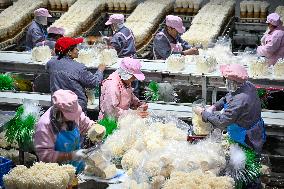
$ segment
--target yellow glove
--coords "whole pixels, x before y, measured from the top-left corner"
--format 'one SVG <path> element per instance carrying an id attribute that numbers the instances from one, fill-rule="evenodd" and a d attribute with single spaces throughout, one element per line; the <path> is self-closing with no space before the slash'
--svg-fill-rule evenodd
<path id="1" fill-rule="evenodd" d="M 98 142 L 102 140 L 105 135 L 106 130 L 104 126 L 100 125 L 101 124 L 94 123 L 88 131 L 87 135 L 89 139 L 93 142 Z"/>

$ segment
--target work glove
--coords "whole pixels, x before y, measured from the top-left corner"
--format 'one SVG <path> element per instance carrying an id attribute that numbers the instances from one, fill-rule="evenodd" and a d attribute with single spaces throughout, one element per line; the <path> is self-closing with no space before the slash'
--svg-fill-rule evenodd
<path id="1" fill-rule="evenodd" d="M 72 154 L 72 160 L 77 161 L 83 160 L 87 158 L 87 150 L 85 149 L 79 149 L 81 150 L 73 151 Z"/>
<path id="2" fill-rule="evenodd" d="M 100 141 L 104 138 L 106 131 L 105 127 L 99 124 L 95 123 L 94 123 L 88 131 L 87 135 L 89 139 L 93 142 L 98 142 Z"/>

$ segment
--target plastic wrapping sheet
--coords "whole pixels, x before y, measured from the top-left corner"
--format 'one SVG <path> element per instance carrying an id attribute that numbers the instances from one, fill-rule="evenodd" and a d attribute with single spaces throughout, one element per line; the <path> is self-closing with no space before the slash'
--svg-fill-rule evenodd
<path id="1" fill-rule="evenodd" d="M 160 122 L 165 124 L 166 123 L 172 123 L 176 125 L 176 127 L 187 133 L 190 128 L 191 130 L 191 128 L 188 124 L 181 120 L 177 118 L 177 117 L 170 113 L 161 111 L 159 112 L 155 112 L 151 111 L 150 114 L 149 118 L 146 121 L 148 125 L 154 124 L 155 123 Z"/>
<path id="2" fill-rule="evenodd" d="M 249 71 L 249 76 L 255 78 L 259 78 L 268 77 L 272 72 L 272 68 L 269 67 L 268 60 L 264 57 L 258 57 L 254 56 L 251 60 L 248 65 Z"/>
<path id="3" fill-rule="evenodd" d="M 165 63 L 168 71 L 180 71 L 184 69 L 185 69 L 186 66 L 185 61 L 185 57 L 181 55 L 177 54 L 173 54 L 171 55 L 166 59 Z"/>
<path id="4" fill-rule="evenodd" d="M 192 107 L 193 113 L 192 120 L 193 128 L 193 132 L 197 135 L 207 135 L 211 132 L 213 128 L 211 124 L 210 123 L 206 123 L 202 120 L 202 116 L 201 115 L 197 115 L 194 110 L 199 107 L 200 108 L 205 108 L 205 100 L 203 99 L 201 99 L 194 102 L 193 103 Z"/>
<path id="5" fill-rule="evenodd" d="M 201 56 L 197 56 L 196 59 L 196 69 L 197 73 L 211 73 L 215 71 L 216 71 L 217 65 L 218 63 L 215 57 L 210 55 L 206 53 Z"/>
<path id="6" fill-rule="evenodd" d="M 220 64 L 231 64 L 234 56 L 231 50 L 231 45 L 232 47 L 231 40 L 231 39 L 225 36 L 226 37 L 219 37 L 215 44 L 213 48 L 209 48 L 207 51 L 207 54 L 211 56 L 215 57 L 219 65 Z"/>
<path id="7" fill-rule="evenodd" d="M 195 144 L 191 144 L 186 141 L 187 132 L 190 127 L 182 121 L 169 114 L 162 113 L 158 115 L 153 113 L 148 119 L 142 119 L 133 114 L 125 115 L 119 119 L 120 128 L 106 140 L 103 146 L 113 147 L 121 149 L 121 153 L 117 154 L 110 151 L 110 157 L 121 158 L 121 164 L 129 178 L 136 182 L 136 184 L 146 183 L 158 185 L 162 182 L 160 178 L 169 178 L 172 172 L 175 171 L 190 172 L 199 169 L 205 171 L 209 171 L 215 174 L 218 174 L 225 164 L 224 151 L 223 153 L 221 139 L 222 135 L 220 131 L 215 131 L 206 139 Z"/>
<path id="8" fill-rule="evenodd" d="M 282 78 L 283 80 L 284 76 L 284 58 L 279 58 L 281 59 L 278 59 L 276 63 L 273 67 L 273 77 L 276 78 L 280 78 L 278 79 Z"/>
<path id="9" fill-rule="evenodd" d="M 172 84 L 168 83 L 161 83 L 157 84 L 159 85 L 159 90 L 158 88 L 160 98 L 158 98 L 163 100 L 161 101 L 168 102 L 175 102 L 179 99 L 176 98 L 178 98 L 174 88 Z"/>
<path id="10" fill-rule="evenodd" d="M 97 66 L 96 61 L 95 61 L 98 56 L 98 51 L 96 47 L 97 46 L 82 45 L 78 48 L 80 49 L 79 52 L 78 58 L 74 59 L 77 61 L 84 64 L 84 65 L 92 67 L 95 66 Z"/>

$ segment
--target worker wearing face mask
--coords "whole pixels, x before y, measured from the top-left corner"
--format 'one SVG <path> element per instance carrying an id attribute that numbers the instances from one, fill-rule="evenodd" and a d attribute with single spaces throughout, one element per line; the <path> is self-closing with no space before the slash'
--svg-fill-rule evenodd
<path id="1" fill-rule="evenodd" d="M 60 27 L 49 27 L 48 30 L 48 35 L 46 39 L 46 40 L 43 41 L 36 44 L 37 48 L 39 46 L 48 46 L 52 51 L 52 55 L 55 55 L 55 46 L 56 42 L 59 38 L 63 37 L 65 32 L 64 28 Z"/>
<path id="2" fill-rule="evenodd" d="M 284 29 L 282 21 L 280 20 L 280 16 L 276 13 L 272 13 L 268 15 L 266 23 L 268 24 L 269 31 L 262 37 L 261 41 L 261 45 L 257 49 L 257 53 L 262 56 L 264 56 L 268 59 L 269 63 L 269 65 L 274 65 L 277 61 L 280 58 L 284 58 Z"/>
<path id="3" fill-rule="evenodd" d="M 71 164 L 76 168 L 76 172 L 78 173 L 84 170 L 84 161 L 87 157 L 86 150 L 80 148 L 80 142 L 81 136 L 85 136 L 88 135 L 93 142 L 98 142 L 103 139 L 105 132 L 105 128 L 91 120 L 82 111 L 82 109 L 78 102 L 78 98 L 76 94 L 69 90 L 57 90 L 52 97 L 53 106 L 48 109 L 40 118 L 35 129 L 34 140 L 35 151 L 40 161 L 64 164 Z"/>
<path id="4" fill-rule="evenodd" d="M 105 25 L 110 25 L 114 33 L 112 37 L 105 37 L 104 39 L 108 41 L 108 44 L 110 44 L 110 46 L 116 50 L 119 58 L 130 57 L 136 58 L 135 38 L 131 30 L 125 26 L 124 25 L 124 15 L 122 14 L 114 14 L 109 17 L 109 18 Z M 138 97 L 139 97 L 140 89 L 140 85 L 138 80 L 134 80 L 132 83 L 132 87 L 134 88 L 134 94 Z"/>
<path id="5" fill-rule="evenodd" d="M 117 118 L 126 112 L 130 109 L 137 110 L 138 115 L 144 118 L 148 116 L 148 111 L 147 113 L 148 105 L 143 103 L 133 94 L 133 90 L 130 84 L 136 79 L 141 81 L 145 79 L 144 75 L 141 71 L 141 65 L 139 60 L 128 57 L 122 59 L 121 63 L 119 68 L 114 72 L 106 79 L 102 82 L 100 102 L 100 113 L 99 118 L 101 119 L 107 116 L 110 117 Z"/>
<path id="6" fill-rule="evenodd" d="M 247 80 L 248 76 L 246 69 L 242 66 L 238 64 L 232 64 L 230 65 L 222 66 L 221 69 L 222 74 L 226 79 L 226 86 L 228 93 L 216 103 L 209 108 L 205 110 L 201 108 L 197 108 L 194 110 L 197 114 L 201 114 L 204 121 L 209 122 L 216 128 L 227 130 L 229 135 L 232 140 L 250 148 L 254 150 L 259 154 L 265 141 L 265 134 L 264 123 L 261 117 L 261 103 L 256 90 L 255 86 Z"/>
<path id="7" fill-rule="evenodd" d="M 193 47 L 192 47 L 185 41 L 179 35 L 185 32 L 185 28 L 183 25 L 182 19 L 178 16 L 168 15 L 166 18 L 166 26 L 161 32 L 157 33 L 154 39 L 153 45 L 153 49 L 154 59 L 166 59 L 172 54 L 193 55 L 198 55 L 199 53 L 197 48 Z"/>
<path id="8" fill-rule="evenodd" d="M 37 43 L 41 42 L 45 40 L 46 40 L 48 34 L 47 31 L 47 19 L 48 17 L 52 17 L 49 13 L 47 9 L 43 8 L 40 8 L 34 11 L 34 19 L 28 29 L 26 36 L 26 50 L 28 51 L 35 47 Z"/>
<path id="9" fill-rule="evenodd" d="M 133 34 L 131 30 L 125 26 L 124 25 L 124 15 L 122 14 L 114 14 L 109 17 L 109 18 L 105 25 L 111 25 L 112 30 L 114 33 L 112 37 L 110 38 L 104 38 L 109 41 L 110 45 L 116 50 L 119 58 L 128 57 L 136 57 L 135 39 Z"/>

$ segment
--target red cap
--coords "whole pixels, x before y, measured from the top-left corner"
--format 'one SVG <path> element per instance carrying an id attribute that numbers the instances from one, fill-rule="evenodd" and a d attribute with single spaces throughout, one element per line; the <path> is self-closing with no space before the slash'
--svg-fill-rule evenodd
<path id="1" fill-rule="evenodd" d="M 76 45 L 82 43 L 84 39 L 82 38 L 76 38 L 66 37 L 62 37 L 58 39 L 55 45 L 55 50 L 59 51 L 60 52 L 64 52 L 70 47 L 74 45 Z"/>

